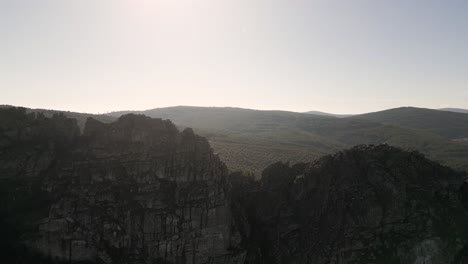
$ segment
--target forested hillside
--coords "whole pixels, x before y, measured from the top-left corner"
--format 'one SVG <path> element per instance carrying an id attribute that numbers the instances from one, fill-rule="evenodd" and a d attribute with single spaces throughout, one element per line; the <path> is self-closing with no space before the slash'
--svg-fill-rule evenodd
<path id="1" fill-rule="evenodd" d="M 428 131 L 446 138 L 453 139 L 465 138 L 468 137 L 468 114 L 464 113 L 420 108 L 408 107 L 403 107 L 401 108 L 391 109 L 378 112 L 364 114 L 350 117 L 354 119 L 360 119 L 384 123 L 403 127 L 423 130 Z"/>
<path id="2" fill-rule="evenodd" d="M 341 118 L 283 111 L 264 111 L 235 108 L 201 107 L 192 107 L 180 106 L 132 112 L 144 114 L 148 116 L 169 119 L 181 127 L 192 127 L 200 134 L 208 138 L 212 146 L 232 170 L 240 170 L 252 172 L 258 175 L 265 166 L 277 161 L 288 161 L 293 162 L 308 161 L 317 157 L 359 144 L 379 144 L 383 143 L 407 149 L 420 151 L 432 159 L 440 161 L 455 168 L 468 169 L 468 145 L 444 137 L 433 131 L 430 127 L 426 129 L 418 129 L 383 121 L 363 117 Z M 459 123 L 449 129 L 462 134 L 462 126 L 468 126 L 468 120 L 459 119 Z M 109 113 L 109 115 L 116 117 L 133 111 Z M 428 114 L 425 119 L 430 121 L 432 116 Z M 412 119 L 410 114 L 406 119 Z M 434 118 L 440 118 L 437 114 Z"/>

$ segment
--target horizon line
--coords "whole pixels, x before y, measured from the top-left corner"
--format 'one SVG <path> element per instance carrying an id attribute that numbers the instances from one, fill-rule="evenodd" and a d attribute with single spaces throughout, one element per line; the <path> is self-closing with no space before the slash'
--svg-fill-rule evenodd
<path id="1" fill-rule="evenodd" d="M 102 112 L 91 112 L 71 110 L 67 109 L 67 110 L 55 108 L 37 107 L 25 106 L 19 105 L 15 105 L 3 103 L 0 107 L 16 107 L 29 109 L 36 110 L 53 111 L 64 112 L 70 112 L 83 114 L 102 115 L 106 115 L 114 113 L 123 112 L 143 112 L 157 109 L 174 108 L 181 107 L 204 108 L 227 108 L 247 110 L 256 111 L 275 112 L 286 112 L 304 114 L 315 114 L 313 112 L 317 112 L 316 116 L 322 114 L 326 115 L 339 116 L 354 116 L 385 111 L 394 109 L 407 108 L 412 108 L 434 110 L 447 110 L 451 109 L 456 110 L 468 110 L 468 108 L 452 107 L 433 108 L 425 107 L 413 106 L 409 105 L 387 108 L 378 110 L 359 113 L 337 113 L 329 112 L 318 110 L 298 111 L 279 109 L 259 109 L 246 107 L 232 106 L 211 106 L 189 105 L 178 105 L 157 107 L 140 110 L 128 110 L 117 110 Z"/>

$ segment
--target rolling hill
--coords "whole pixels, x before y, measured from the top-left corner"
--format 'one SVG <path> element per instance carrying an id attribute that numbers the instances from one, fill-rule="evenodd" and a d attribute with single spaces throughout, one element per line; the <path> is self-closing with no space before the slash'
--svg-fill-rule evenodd
<path id="1" fill-rule="evenodd" d="M 449 139 L 459 139 L 468 137 L 468 114 L 420 108 L 408 107 L 404 107 L 364 114 L 351 117 L 349 118 L 356 119 L 365 120 L 414 129 L 428 131 Z"/>
<path id="2" fill-rule="evenodd" d="M 431 130 L 438 128 L 434 125 L 442 121 L 438 115 L 434 115 L 434 121 L 430 115 L 424 117 L 425 123 L 434 124 L 432 127 L 415 129 L 398 125 L 399 122 L 391 122 L 390 118 L 385 118 L 381 121 L 372 113 L 362 118 L 341 118 L 284 111 L 264 111 L 236 108 L 204 107 L 195 107 L 181 106 L 155 109 L 144 111 L 132 111 L 114 112 L 107 115 L 97 115 L 81 113 L 39 109 L 27 109 L 27 112 L 43 112 L 47 117 L 57 113 L 77 119 L 81 129 L 87 117 L 92 117 L 103 122 L 111 122 L 121 115 L 129 113 L 136 113 L 158 118 L 170 119 L 180 128 L 191 127 L 199 134 L 207 138 L 215 151 L 228 166 L 232 170 L 240 170 L 254 174 L 258 176 L 265 167 L 277 161 L 292 162 L 308 162 L 326 154 L 332 153 L 359 144 L 379 144 L 383 143 L 411 150 L 417 150 L 425 154 L 430 158 L 455 168 L 468 170 L 468 146 L 466 137 L 454 140 L 440 135 Z M 442 128 L 449 131 L 460 130 L 467 123 L 461 120 L 461 124 L 454 123 L 452 127 L 446 126 Z M 399 121 L 414 118 L 408 115 L 403 111 L 400 117 L 395 119 Z M 392 109 L 390 113 L 399 109 Z M 442 111 L 431 110 L 438 113 Z"/>
<path id="3" fill-rule="evenodd" d="M 307 112 L 303 112 L 306 114 L 311 114 L 325 116 L 329 116 L 342 118 L 343 117 L 349 117 L 354 115 L 346 114 L 336 114 L 324 112 L 318 111 L 309 111 Z"/>
<path id="4" fill-rule="evenodd" d="M 434 133 L 430 130 L 408 128 L 368 118 L 340 118 L 284 111 L 263 111 L 237 108 L 197 107 L 180 106 L 176 107 L 161 108 L 144 111 L 130 111 L 109 113 L 113 118 L 130 112 L 172 120 L 178 127 L 192 127 L 198 133 L 208 138 L 211 144 L 215 150 L 227 164 L 230 169 L 248 171 L 258 175 L 264 167 L 276 161 L 288 161 L 292 162 L 309 161 L 325 154 L 333 153 L 342 149 L 359 144 L 377 144 L 384 143 L 408 149 L 421 151 L 429 157 L 456 168 L 468 169 L 468 146 Z M 429 115 L 426 119 L 431 120 Z"/>
<path id="5" fill-rule="evenodd" d="M 450 112 L 463 113 L 468 114 L 468 109 L 456 108 L 442 108 L 438 110 L 442 111 L 446 111 Z"/>

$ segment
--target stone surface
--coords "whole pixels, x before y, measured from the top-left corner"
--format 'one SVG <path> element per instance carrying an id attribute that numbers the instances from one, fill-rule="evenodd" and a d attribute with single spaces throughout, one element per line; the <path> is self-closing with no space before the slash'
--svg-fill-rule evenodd
<path id="1" fill-rule="evenodd" d="M 82 136 L 74 134 L 66 141 L 54 142 L 59 138 L 54 136 L 50 138 L 38 134 L 38 143 L 28 142 L 36 136 L 34 127 L 27 127 L 25 131 L 1 130 L 19 140 L 10 143 L 18 156 L 2 155 L 1 164 L 1 178 L 27 179 L 31 181 L 36 178 L 40 179 L 39 187 L 48 197 L 46 217 L 38 218 L 32 235 L 25 238 L 25 242 L 36 251 L 54 259 L 69 261 L 98 261 L 106 263 L 224 263 L 232 258 L 236 262 L 242 262 L 242 252 L 231 252 L 228 248 L 235 248 L 231 240 L 232 229 L 230 208 L 226 190 L 227 168 L 213 153 L 206 139 L 195 135 L 190 128 L 181 132 L 169 121 L 127 114 L 114 123 L 104 124 L 92 119 L 88 120 Z M 51 122 L 55 119 L 39 119 L 30 115 L 31 123 Z M 28 149 L 18 149 L 17 146 L 24 143 Z M 46 127 L 48 132 L 54 131 Z"/>
<path id="2" fill-rule="evenodd" d="M 388 146 L 361 146 L 322 158 L 312 163 L 289 164 L 275 163 L 265 170 L 260 182 L 236 172 L 229 174 L 225 166 L 213 152 L 206 140 L 187 129 L 181 132 L 168 120 L 154 119 L 139 115 L 127 115 L 108 125 L 89 118 L 81 135 L 75 120 L 59 115 L 47 118 L 40 114 L 27 114 L 25 109 L 0 109 L 0 259 L 2 263 L 181 263 L 247 263 L 340 263 L 468 264 L 468 183 L 465 175 L 428 160 L 418 153 L 405 151 Z"/>
<path id="3" fill-rule="evenodd" d="M 247 263 L 433 263 L 466 263 L 468 240 L 468 215 L 460 200 L 460 187 L 465 176 L 424 158 L 421 154 L 403 151 L 386 145 L 379 146 L 361 146 L 323 158 L 313 163 L 290 166 L 286 164 L 276 163 L 265 170 L 261 181 L 249 190 L 244 187 L 237 190 L 240 201 L 238 208 L 245 208 L 244 215 L 251 224 L 250 231 L 245 234 L 248 245 Z"/>

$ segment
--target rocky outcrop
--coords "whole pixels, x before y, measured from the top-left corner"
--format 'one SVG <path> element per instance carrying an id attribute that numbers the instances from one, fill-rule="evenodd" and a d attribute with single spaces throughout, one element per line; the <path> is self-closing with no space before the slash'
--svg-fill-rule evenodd
<path id="1" fill-rule="evenodd" d="M 427 263 L 467 263 L 468 227 L 468 215 L 460 201 L 460 189 L 464 175 L 426 159 L 418 153 L 404 151 L 385 145 L 380 146 L 361 146 L 330 156 L 325 157 L 311 164 L 299 164 L 291 167 L 287 164 L 277 163 L 265 170 L 261 182 L 257 184 L 256 191 L 244 191 L 246 187 L 237 190 L 241 208 L 246 208 L 245 216 L 251 223 L 250 233 L 246 233 L 248 244 L 247 263 Z"/>
<path id="2" fill-rule="evenodd" d="M 23 178 L 35 183 L 33 192 L 30 187 L 7 196 L 14 204 L 21 195 L 39 193 L 47 197 L 42 205 L 42 214 L 35 217 L 28 227 L 33 232 L 20 238 L 31 249 L 53 259 L 76 262 L 81 261 L 112 263 L 242 263 L 243 255 L 241 251 L 235 251 L 238 240 L 232 228 L 231 214 L 226 189 L 227 168 L 213 153 L 207 141 L 196 135 L 189 128 L 180 133 L 170 121 L 127 114 L 114 123 L 104 124 L 92 119 L 88 120 L 82 136 L 73 135 L 57 142 L 58 136 L 45 137 L 27 125 L 24 130 L 33 135 L 25 138 L 23 130 L 14 132 L 5 129 L 1 132 L 18 139 L 11 143 L 12 149 L 24 156 L 9 158 L 9 152 L 1 156 L 1 178 L 9 180 Z M 42 119 L 35 116 L 27 116 L 33 124 L 53 123 L 53 119 Z M 28 149 L 18 149 L 17 145 L 25 145 Z M 37 136 L 37 142 L 28 140 Z M 47 132 L 53 131 L 47 126 Z"/>
<path id="3" fill-rule="evenodd" d="M 0 109 L 0 262 L 5 263 L 126 263 L 130 264 L 165 263 L 312 263 L 316 264 L 341 263 L 468 264 L 468 183 L 465 175 L 428 160 L 418 153 L 405 151 L 385 145 L 356 147 L 312 162 L 292 165 L 277 162 L 266 169 L 260 181 L 235 173 L 228 174 L 226 167 L 212 151 L 207 141 L 187 129 L 181 132 L 168 120 L 154 119 L 139 115 L 126 115 L 111 123 L 106 124 L 89 118 L 81 135 L 75 120 L 59 115 L 47 118 L 40 114 L 27 114 L 24 109 Z"/>

